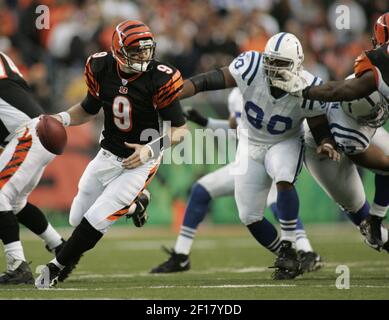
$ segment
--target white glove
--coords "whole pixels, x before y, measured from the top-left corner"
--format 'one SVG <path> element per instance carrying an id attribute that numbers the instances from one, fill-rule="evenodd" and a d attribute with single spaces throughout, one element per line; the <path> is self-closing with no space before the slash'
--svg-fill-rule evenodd
<path id="1" fill-rule="evenodd" d="M 302 96 L 302 92 L 308 85 L 308 84 L 305 79 L 287 70 L 281 70 L 277 73 L 285 80 L 272 80 L 272 86 L 276 87 L 291 94 L 292 95 L 300 97 Z"/>

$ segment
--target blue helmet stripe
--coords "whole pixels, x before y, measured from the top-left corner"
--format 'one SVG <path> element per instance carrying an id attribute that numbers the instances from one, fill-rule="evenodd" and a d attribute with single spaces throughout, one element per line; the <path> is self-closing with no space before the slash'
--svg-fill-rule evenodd
<path id="1" fill-rule="evenodd" d="M 280 45 L 283 38 L 287 33 L 283 32 L 285 33 L 282 33 L 280 37 L 278 39 L 275 47 L 275 51 L 278 51 Z"/>

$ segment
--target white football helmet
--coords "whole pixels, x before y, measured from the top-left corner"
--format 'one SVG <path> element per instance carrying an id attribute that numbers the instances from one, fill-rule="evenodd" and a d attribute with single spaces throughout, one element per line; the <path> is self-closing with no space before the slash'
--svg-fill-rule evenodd
<path id="1" fill-rule="evenodd" d="M 347 102 L 348 101 L 343 101 L 341 104 L 343 111 L 348 115 L 356 120 L 360 125 L 367 126 L 374 128 L 378 128 L 385 124 L 389 117 L 389 111 L 387 106 L 382 102 L 381 97 L 378 91 L 374 91 L 371 95 L 363 98 Z M 347 77 L 346 79 L 351 79 L 356 76 L 354 74 Z"/>
<path id="2" fill-rule="evenodd" d="M 290 33 L 283 32 L 275 35 L 270 38 L 267 43 L 263 53 L 263 66 L 267 79 L 270 85 L 272 80 L 284 80 L 278 73 L 281 70 L 287 70 L 298 76 L 302 68 L 302 64 L 304 60 L 304 53 L 300 42 L 296 36 Z"/>

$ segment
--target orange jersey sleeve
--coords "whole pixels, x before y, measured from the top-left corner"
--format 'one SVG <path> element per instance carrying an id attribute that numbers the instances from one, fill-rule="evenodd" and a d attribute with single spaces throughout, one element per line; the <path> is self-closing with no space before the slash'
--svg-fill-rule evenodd
<path id="1" fill-rule="evenodd" d="M 360 55 L 359 55 L 355 61 L 354 66 L 354 71 L 356 78 L 358 78 L 368 71 L 371 70 L 373 71 L 375 78 L 377 84 L 378 82 L 378 76 L 376 68 L 367 56 L 365 52 Z"/>
<path id="2" fill-rule="evenodd" d="M 98 98 L 99 96 L 99 85 L 96 79 L 91 67 L 92 59 L 90 56 L 87 61 L 85 66 L 84 73 L 85 81 L 87 85 L 89 93 L 95 97 Z"/>
<path id="3" fill-rule="evenodd" d="M 177 69 L 175 71 L 171 78 L 162 86 L 157 90 L 153 97 L 153 102 L 157 109 L 161 109 L 167 106 L 173 102 L 177 98 L 183 87 L 183 80 L 181 74 Z"/>

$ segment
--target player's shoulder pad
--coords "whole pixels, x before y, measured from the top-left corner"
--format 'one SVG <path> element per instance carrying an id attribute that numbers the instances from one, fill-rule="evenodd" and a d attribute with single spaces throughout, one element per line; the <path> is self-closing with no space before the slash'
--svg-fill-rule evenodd
<path id="1" fill-rule="evenodd" d="M 236 78 L 240 78 L 244 81 L 249 85 L 250 85 L 258 71 L 262 54 L 257 51 L 247 51 L 242 53 L 232 61 L 229 67 L 230 72 L 234 76 L 235 80 L 239 80 Z"/>
<path id="2" fill-rule="evenodd" d="M 315 86 L 323 84 L 323 81 L 320 77 L 316 76 L 305 70 L 303 70 L 300 77 L 304 78 L 309 86 Z M 321 101 L 313 100 L 308 99 L 304 98 L 302 103 L 301 108 L 311 110 L 317 105 L 322 109 L 326 108 L 329 105 L 326 103 Z"/>
<path id="3" fill-rule="evenodd" d="M 164 85 L 168 82 L 173 79 L 180 78 L 182 78 L 180 71 L 175 67 L 168 63 L 163 63 L 159 61 L 154 60 L 153 63 L 152 69 L 150 71 L 154 80 L 156 86 L 159 87 Z"/>
<path id="4" fill-rule="evenodd" d="M 95 74 L 96 74 L 102 71 L 106 65 L 110 56 L 111 55 L 107 52 L 98 52 L 88 57 L 87 61 L 86 62 L 86 66 L 89 66 L 90 70 Z"/>
<path id="5" fill-rule="evenodd" d="M 373 70 L 374 68 L 368 56 L 368 55 L 370 51 L 365 51 L 359 55 L 355 60 L 354 65 L 354 72 L 356 77 L 358 78 L 364 73 L 369 70 Z"/>

